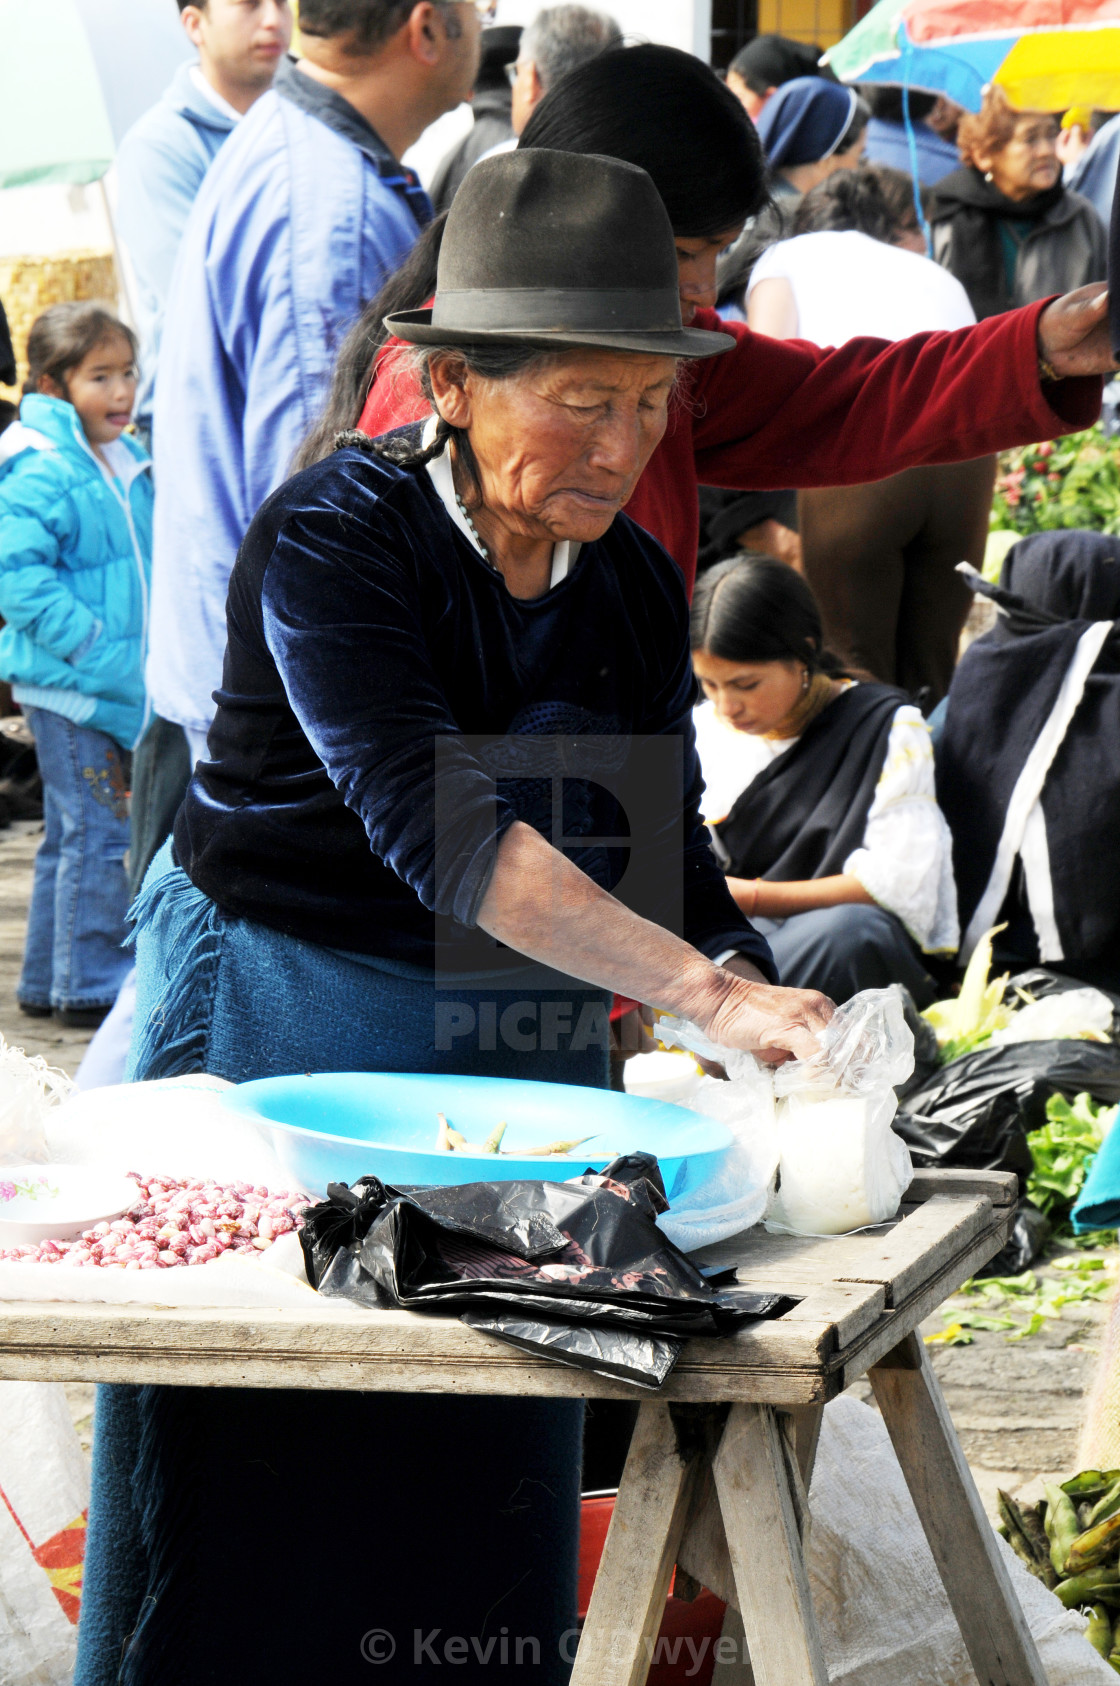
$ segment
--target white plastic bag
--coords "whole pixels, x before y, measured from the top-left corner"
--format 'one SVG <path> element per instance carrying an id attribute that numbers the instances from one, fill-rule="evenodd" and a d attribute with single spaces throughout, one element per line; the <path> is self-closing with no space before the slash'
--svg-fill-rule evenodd
<path id="1" fill-rule="evenodd" d="M 1006 1045 L 1024 1042 L 1084 1037 L 1089 1032 L 1092 1040 L 1108 1040 L 1112 1024 L 1114 1007 L 1106 995 L 1090 986 L 1047 996 L 1018 1008 L 1008 1026 L 994 1032 L 991 1039 L 993 1045 Z"/>
<path id="2" fill-rule="evenodd" d="M 977 1686 L 977 1680 L 883 1422 L 874 1410 L 846 1396 L 826 1406 L 810 1495 L 811 1525 L 807 1555 L 812 1593 L 831 1686 Z M 1107 1686 L 1117 1678 L 1084 1637 L 1086 1618 L 1065 1610 L 1055 1595 L 1027 1570 L 996 1535 L 1015 1592 L 1040 1653 L 1051 1686 Z"/>
<path id="3" fill-rule="evenodd" d="M 893 1219 L 914 1172 L 907 1147 L 891 1128 L 897 1105 L 894 1087 L 913 1071 L 913 1042 L 897 987 L 860 993 L 839 1009 L 821 1036 L 818 1056 L 773 1068 L 762 1065 L 746 1052 L 718 1048 L 691 1025 L 663 1017 L 657 1031 L 661 1039 L 723 1064 L 728 1081 L 707 1079 L 683 1105 L 727 1124 L 736 1139 L 717 1192 L 702 1188 L 690 1193 L 688 1210 L 675 1206 L 661 1221 L 662 1228 L 687 1251 L 730 1236 L 765 1216 L 768 1229 L 810 1235 L 840 1234 Z M 702 1235 L 704 1239 L 682 1240 L 679 1235 Z"/>
<path id="4" fill-rule="evenodd" d="M 913 1072 L 913 1036 L 906 1023 L 900 992 L 893 987 L 862 992 L 840 1007 L 820 1037 L 821 1052 L 811 1060 L 789 1062 L 774 1071 L 780 1162 L 779 1186 L 767 1218 L 767 1228 L 807 1235 L 840 1234 L 893 1219 L 914 1172 L 907 1148 L 891 1127 L 898 1103 L 893 1088 Z"/>
<path id="5" fill-rule="evenodd" d="M 69 1686 L 74 1665 L 89 1491 L 88 1469 L 61 1383 L 0 1382 L 0 1678 L 6 1686 Z"/>
<path id="6" fill-rule="evenodd" d="M 21 1049 L 11 1046 L 0 1035 L 0 1166 L 46 1162 L 48 1157 L 46 1122 L 51 1110 L 71 1092 L 73 1085 L 64 1072 L 51 1067 L 39 1056 L 29 1057 Z"/>
<path id="7" fill-rule="evenodd" d="M 762 1219 L 770 1202 L 778 1169 L 778 1147 L 775 1129 L 773 1088 L 769 1074 L 750 1054 L 716 1047 L 694 1025 L 666 1016 L 659 1021 L 658 1036 L 664 1043 L 681 1047 L 724 1066 L 728 1076 L 726 1081 L 703 1076 L 676 1103 L 726 1125 L 733 1142 L 716 1175 L 672 1202 L 671 1209 L 657 1219 L 659 1226 L 682 1251 L 695 1251 L 742 1232 Z"/>

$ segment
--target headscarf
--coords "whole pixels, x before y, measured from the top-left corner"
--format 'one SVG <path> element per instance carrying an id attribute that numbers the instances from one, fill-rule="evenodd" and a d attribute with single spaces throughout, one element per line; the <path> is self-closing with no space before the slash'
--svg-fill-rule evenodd
<path id="1" fill-rule="evenodd" d="M 854 91 L 819 76 L 802 76 L 783 84 L 762 109 L 756 124 L 771 169 L 816 162 L 832 156 L 848 129 L 860 98 Z"/>
<path id="2" fill-rule="evenodd" d="M 974 944 L 980 923 L 994 925 L 1003 912 L 1015 916 L 1015 895 L 1005 909 L 1016 861 L 1022 863 L 1026 886 L 1021 924 L 1037 941 L 1040 959 L 1070 961 L 1114 955 L 1120 935 L 1120 878 L 1112 859 L 1112 841 L 1120 829 L 1120 539 L 1083 530 L 1035 534 L 1013 546 L 1004 563 L 999 587 L 981 587 L 1002 611 L 995 627 L 967 650 L 952 681 L 944 736 L 938 754 L 938 801 L 952 830 L 964 955 Z"/>

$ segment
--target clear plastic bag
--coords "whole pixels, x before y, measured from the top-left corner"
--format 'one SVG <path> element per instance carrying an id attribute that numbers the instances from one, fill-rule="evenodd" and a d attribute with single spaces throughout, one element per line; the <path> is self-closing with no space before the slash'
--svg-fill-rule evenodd
<path id="1" fill-rule="evenodd" d="M 838 1010 L 820 1037 L 820 1052 L 810 1060 L 792 1061 L 775 1068 L 762 1066 L 750 1053 L 719 1048 L 693 1026 L 663 1017 L 658 1026 L 659 1038 L 724 1065 L 727 1082 L 710 1079 L 685 1104 L 728 1125 L 736 1139 L 717 1190 L 704 1186 L 690 1193 L 686 1209 L 674 1208 L 659 1221 L 680 1247 L 695 1248 L 726 1237 L 765 1217 L 768 1228 L 813 1236 L 844 1233 L 893 1219 L 913 1174 L 909 1151 L 891 1128 L 897 1105 L 895 1089 L 914 1069 L 914 1037 L 906 1021 L 902 991 L 894 987 L 860 993 Z M 702 1239 L 682 1240 L 689 1229 L 698 1234 L 707 1226 Z"/>
<path id="2" fill-rule="evenodd" d="M 39 1056 L 29 1057 L 21 1049 L 11 1046 L 0 1035 L 0 1166 L 45 1163 L 49 1157 L 46 1130 L 48 1114 L 74 1087 L 65 1072 L 51 1067 Z"/>
<path id="3" fill-rule="evenodd" d="M 861 993 L 839 1008 L 820 1038 L 821 1052 L 809 1061 L 792 1061 L 775 1069 L 773 1081 L 777 1103 L 776 1125 L 780 1148 L 780 1183 L 767 1217 L 768 1228 L 812 1235 L 840 1234 L 893 1219 L 914 1172 L 907 1147 L 891 1128 L 897 1107 L 895 1085 L 903 1083 L 913 1070 L 914 1042 L 899 989 L 893 987 Z"/>
<path id="4" fill-rule="evenodd" d="M 734 1141 L 715 1175 L 672 1202 L 669 1210 L 657 1219 L 660 1228 L 685 1252 L 695 1251 L 747 1230 L 763 1218 L 772 1199 L 780 1165 L 771 1073 L 748 1053 L 718 1047 L 690 1023 L 666 1016 L 659 1021 L 657 1035 L 664 1044 L 683 1047 L 706 1060 L 724 1065 L 727 1081 L 708 1076 L 699 1078 L 691 1091 L 676 1103 L 726 1125 Z"/>

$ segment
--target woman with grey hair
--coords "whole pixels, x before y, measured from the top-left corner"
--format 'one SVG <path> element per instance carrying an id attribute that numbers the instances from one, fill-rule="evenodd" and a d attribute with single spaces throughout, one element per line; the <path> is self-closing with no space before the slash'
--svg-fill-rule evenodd
<path id="1" fill-rule="evenodd" d="M 777 988 L 768 949 L 732 901 L 701 826 L 684 582 L 664 549 L 620 512 L 665 428 L 679 360 L 722 353 L 725 335 L 682 327 L 672 226 L 649 175 L 617 160 L 534 150 L 483 161 L 468 175 L 449 216 L 434 307 L 400 313 L 389 326 L 412 345 L 433 417 L 375 441 L 357 435 L 273 494 L 252 524 L 230 582 L 226 667 L 207 761 L 198 767 L 170 845 L 152 866 L 138 910 L 136 1079 L 203 1069 L 236 1081 L 298 1071 L 385 1070 L 480 1074 L 606 1086 L 610 993 L 628 994 L 692 1018 L 717 1040 L 775 1061 L 812 1052 L 833 1008 L 821 994 Z M 156 1389 L 104 1389 L 99 1404 L 79 1686 L 118 1678 L 94 1666 L 125 1654 L 121 1680 L 212 1679 L 212 1659 L 252 1655 L 256 1673 L 347 1680 L 360 1674 L 362 1635 L 392 1633 L 398 1649 L 378 1678 L 412 1680 L 449 1637 L 483 1649 L 496 1632 L 534 1644 L 535 1680 L 566 1680 L 574 1622 L 582 1406 L 577 1401 Z M 247 1550 L 243 1529 L 214 1523 L 248 1504 L 257 1542 L 279 1536 L 298 1493 L 305 1545 L 297 1555 Z"/>

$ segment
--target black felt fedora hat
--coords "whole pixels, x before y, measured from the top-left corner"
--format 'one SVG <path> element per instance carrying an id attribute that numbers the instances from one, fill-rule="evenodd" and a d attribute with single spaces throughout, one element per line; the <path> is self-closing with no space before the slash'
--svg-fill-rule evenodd
<path id="1" fill-rule="evenodd" d="M 528 148 L 482 160 L 469 172 L 453 201 L 443 238 L 433 308 L 401 312 L 385 319 L 390 333 L 418 345 L 535 344 L 551 348 L 589 347 L 702 358 L 729 350 L 736 342 L 728 335 L 681 326 L 675 242 L 668 215 L 651 178 L 643 169 L 613 158 Z"/>

